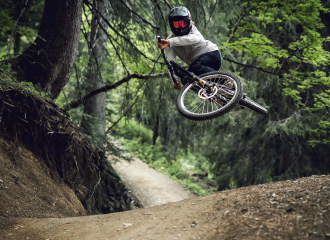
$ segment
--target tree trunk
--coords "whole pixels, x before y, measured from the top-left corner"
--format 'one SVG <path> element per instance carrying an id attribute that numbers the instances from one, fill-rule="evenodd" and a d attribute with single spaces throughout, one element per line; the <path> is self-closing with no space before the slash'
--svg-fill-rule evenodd
<path id="1" fill-rule="evenodd" d="M 103 30 L 107 31 L 108 27 L 104 20 L 98 16 L 94 15 L 91 23 L 91 27 L 89 55 L 90 60 L 89 70 L 86 83 L 88 87 L 88 92 L 102 87 L 106 85 L 102 80 L 101 71 L 98 71 L 102 68 L 102 64 L 106 59 L 106 55 L 108 39 L 106 34 Z M 84 113 L 89 115 L 93 117 L 93 120 L 91 121 L 85 118 L 82 121 L 81 126 L 88 132 L 95 134 L 95 139 L 98 146 L 103 150 L 103 146 L 105 134 L 105 120 L 106 116 L 105 112 L 106 108 L 106 93 L 102 92 L 88 99 L 84 104 Z M 109 12 L 108 3 L 104 0 L 97 0 L 93 2 L 95 3 L 97 9 L 103 16 L 105 18 L 109 21 Z M 100 23 L 102 26 L 101 28 Z"/>
<path id="2" fill-rule="evenodd" d="M 18 55 L 20 50 L 21 42 L 20 36 L 21 37 L 20 33 L 16 32 L 15 36 L 14 49 L 14 55 Z"/>
<path id="3" fill-rule="evenodd" d="M 153 134 L 152 145 L 155 146 L 157 138 L 159 135 L 159 130 L 160 118 L 160 114 L 158 113 L 156 117 L 156 121 L 155 126 L 153 132 Z"/>
<path id="4" fill-rule="evenodd" d="M 45 0 L 44 10 L 38 34 L 40 37 L 36 37 L 35 44 L 30 46 L 25 52 L 16 59 L 15 65 L 18 73 L 18 77 L 23 81 L 28 81 L 36 85 L 40 84 L 40 86 L 51 98 L 56 99 L 65 85 L 69 80 L 75 60 L 78 46 L 81 21 L 82 6 L 83 0 Z"/>

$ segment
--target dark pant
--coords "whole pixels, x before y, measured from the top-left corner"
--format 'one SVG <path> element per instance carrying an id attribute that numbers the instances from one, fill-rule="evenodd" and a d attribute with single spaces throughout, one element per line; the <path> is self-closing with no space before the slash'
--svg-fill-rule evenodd
<path id="1" fill-rule="evenodd" d="M 192 72 L 198 76 L 205 73 L 219 70 L 221 66 L 222 62 L 221 54 L 219 50 L 214 51 L 210 52 L 209 52 L 202 55 L 195 61 L 189 66 L 188 71 Z"/>

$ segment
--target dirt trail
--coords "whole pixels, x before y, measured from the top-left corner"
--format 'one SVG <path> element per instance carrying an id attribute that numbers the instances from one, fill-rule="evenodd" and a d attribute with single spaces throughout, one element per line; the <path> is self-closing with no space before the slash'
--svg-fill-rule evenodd
<path id="1" fill-rule="evenodd" d="M 330 176 L 316 176 L 311 177 L 228 190 L 201 197 L 192 198 L 173 203 L 147 208 L 112 214 L 56 219 L 52 218 L 44 219 L 12 219 L 0 220 L 7 225 L 2 232 L 0 226 L 0 239 L 94 239 L 138 240 L 153 239 L 157 240 L 168 239 L 276 239 L 330 239 Z"/>
<path id="2" fill-rule="evenodd" d="M 151 168 L 146 164 L 126 151 L 125 147 L 119 141 L 110 136 L 112 147 L 116 151 L 108 154 L 108 160 L 116 171 L 127 188 L 130 189 L 144 207 L 150 207 L 182 200 L 196 196 L 180 184 L 169 177 Z M 124 160 L 129 158 L 131 161 Z"/>
<path id="3" fill-rule="evenodd" d="M 189 190 L 185 189 L 182 185 L 159 172 L 151 168 L 145 163 L 135 157 L 134 161 L 129 162 L 125 160 L 112 165 L 113 166 L 123 181 L 127 188 L 131 189 L 134 195 L 140 200 L 141 204 L 145 207 L 149 207 L 178 201 L 189 198 L 194 196 Z"/>

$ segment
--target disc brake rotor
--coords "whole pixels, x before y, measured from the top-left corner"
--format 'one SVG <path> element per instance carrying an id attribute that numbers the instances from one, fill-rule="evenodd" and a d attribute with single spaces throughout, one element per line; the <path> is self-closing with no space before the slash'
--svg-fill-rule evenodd
<path id="1" fill-rule="evenodd" d="M 212 92 L 210 94 L 203 88 L 198 91 L 198 96 L 202 99 L 209 99 L 213 97 L 217 94 L 218 90 L 217 86 L 213 86 L 212 88 Z"/>

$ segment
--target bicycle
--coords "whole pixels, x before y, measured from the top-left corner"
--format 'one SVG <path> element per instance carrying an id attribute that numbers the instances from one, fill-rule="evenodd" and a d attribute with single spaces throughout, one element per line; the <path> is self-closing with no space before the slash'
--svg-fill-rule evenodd
<path id="1" fill-rule="evenodd" d="M 268 111 L 263 107 L 248 97 L 246 93 L 243 93 L 243 87 L 239 78 L 232 73 L 224 71 L 219 71 L 209 72 L 198 76 L 193 73 L 188 71 L 173 61 L 168 62 L 162 49 L 161 51 L 165 62 L 170 73 L 173 81 L 175 84 L 179 84 L 175 79 L 173 74 L 175 73 L 181 80 L 184 85 L 178 94 L 176 102 L 177 109 L 182 116 L 191 120 L 200 121 L 208 120 L 216 118 L 225 114 L 232 110 L 235 106 L 239 105 L 244 108 L 246 107 L 260 114 L 267 115 Z M 157 36 L 158 42 L 162 43 L 160 36 Z"/>

